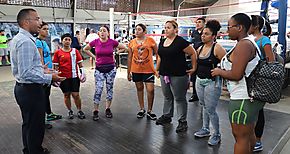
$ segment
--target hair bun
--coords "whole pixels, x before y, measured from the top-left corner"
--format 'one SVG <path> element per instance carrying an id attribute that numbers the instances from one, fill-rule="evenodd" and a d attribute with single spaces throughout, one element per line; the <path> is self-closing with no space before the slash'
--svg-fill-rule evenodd
<path id="1" fill-rule="evenodd" d="M 207 20 L 206 27 L 210 29 L 215 33 L 216 33 L 220 30 L 221 26 L 219 22 L 220 21 L 214 20 L 209 20 L 208 22 Z"/>

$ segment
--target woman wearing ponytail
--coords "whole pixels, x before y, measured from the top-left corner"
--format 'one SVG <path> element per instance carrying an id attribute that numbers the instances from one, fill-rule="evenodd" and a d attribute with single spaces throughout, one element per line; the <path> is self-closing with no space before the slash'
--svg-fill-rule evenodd
<path id="1" fill-rule="evenodd" d="M 249 31 L 249 34 L 251 34 L 255 37 L 255 41 L 261 52 L 261 59 L 263 59 L 269 62 L 271 62 L 275 60 L 275 57 L 273 51 L 272 52 L 271 42 L 268 36 L 271 34 L 271 28 L 269 23 L 265 21 L 265 20 L 262 16 L 256 15 L 251 15 L 252 20 L 251 21 L 251 27 Z M 263 150 L 263 146 L 261 140 L 261 138 L 263 134 L 265 122 L 264 112 L 263 107 L 259 112 L 258 119 L 255 126 L 255 129 L 256 143 L 253 151 L 256 152 L 261 151 Z M 265 25 L 266 29 L 266 33 L 262 33 L 262 30 Z"/>

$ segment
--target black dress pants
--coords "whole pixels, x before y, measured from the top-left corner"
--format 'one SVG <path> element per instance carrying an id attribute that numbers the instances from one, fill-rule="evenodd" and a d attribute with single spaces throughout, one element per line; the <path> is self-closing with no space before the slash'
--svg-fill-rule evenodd
<path id="1" fill-rule="evenodd" d="M 18 105 L 19 105 L 21 112 L 23 121 L 22 126 L 22 137 L 24 149 L 23 148 L 23 153 L 26 154 L 39 154 L 43 153 L 42 142 L 43 142 L 45 127 L 45 96 L 43 86 L 39 84 L 28 84 L 16 83 L 14 90 L 15 97 Z"/>

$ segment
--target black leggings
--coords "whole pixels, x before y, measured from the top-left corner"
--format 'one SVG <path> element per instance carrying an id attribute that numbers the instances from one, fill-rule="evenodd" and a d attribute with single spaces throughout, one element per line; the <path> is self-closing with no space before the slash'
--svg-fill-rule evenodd
<path id="1" fill-rule="evenodd" d="M 196 95 L 196 89 L 195 85 L 196 81 L 196 74 L 195 73 L 191 75 L 190 80 L 192 83 L 193 96 L 194 95 Z"/>
<path id="2" fill-rule="evenodd" d="M 259 112 L 258 117 L 258 119 L 256 123 L 255 130 L 255 134 L 257 138 L 261 138 L 263 134 L 265 122 L 264 114 L 264 110 L 262 108 Z"/>

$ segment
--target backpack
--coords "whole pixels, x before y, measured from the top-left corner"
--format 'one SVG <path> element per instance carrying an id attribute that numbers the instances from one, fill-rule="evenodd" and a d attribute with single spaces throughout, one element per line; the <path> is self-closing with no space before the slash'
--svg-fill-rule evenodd
<path id="1" fill-rule="evenodd" d="M 275 45 L 272 50 L 275 57 L 275 61 L 276 61 L 284 65 L 284 61 L 283 57 L 278 54 L 276 50 L 277 47 Z M 264 49 L 262 45 L 262 40 L 264 39 L 261 39 L 259 46 L 259 48 L 261 51 L 263 58 L 264 60 L 266 56 Z M 261 37 L 265 37 L 267 36 L 263 36 Z"/>
<path id="2" fill-rule="evenodd" d="M 282 88 L 284 81 L 285 70 L 283 64 L 280 63 L 276 61 L 274 62 L 268 62 L 265 60 L 261 59 L 261 56 L 259 50 L 257 49 L 258 56 L 259 56 L 261 60 L 258 63 L 254 69 L 246 79 L 248 94 L 251 99 L 252 100 L 256 100 L 264 102 L 272 103 L 276 103 L 280 100 Z"/>
<path id="3" fill-rule="evenodd" d="M 284 65 L 285 63 L 284 59 L 281 55 L 277 53 L 279 49 L 278 50 L 279 43 L 275 43 L 275 44 L 272 49 L 274 53 L 275 56 L 275 60 L 280 63 Z M 281 48 L 280 49 L 281 51 Z"/>

